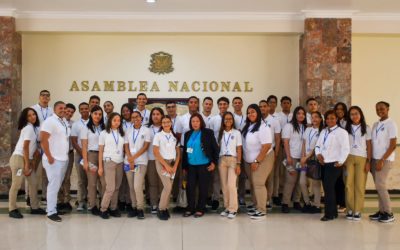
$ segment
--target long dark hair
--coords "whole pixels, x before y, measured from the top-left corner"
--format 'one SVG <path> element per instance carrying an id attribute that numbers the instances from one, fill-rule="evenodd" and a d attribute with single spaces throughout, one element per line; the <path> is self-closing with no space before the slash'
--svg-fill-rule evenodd
<path id="1" fill-rule="evenodd" d="M 249 109 L 253 109 L 256 111 L 257 115 L 257 119 L 255 125 L 251 131 L 249 132 L 253 133 L 259 130 L 261 123 L 262 118 L 261 111 L 258 105 L 253 103 L 248 106 L 246 112 L 246 123 L 242 131 L 242 134 L 244 139 L 249 131 L 248 130 L 251 123 L 247 115 Z"/>
<path id="2" fill-rule="evenodd" d="M 318 129 L 320 133 L 322 131 L 324 127 L 324 123 L 322 115 L 319 111 L 315 111 L 311 113 L 311 115 L 316 114 L 318 115 L 321 120 L 320 124 Z"/>
<path id="3" fill-rule="evenodd" d="M 90 112 L 91 112 L 90 117 L 89 115 L 89 120 L 86 126 L 93 133 L 95 133 L 94 127 L 95 127 L 92 116 L 93 113 L 100 110 L 102 114 L 102 118 L 99 123 L 101 130 L 104 130 L 105 128 L 104 119 L 103 119 L 104 114 L 102 109 L 101 107 L 96 105 L 96 106 L 93 107 Z"/>
<path id="4" fill-rule="evenodd" d="M 123 110 L 124 108 L 128 108 L 128 109 L 130 112 L 129 120 L 127 121 L 130 121 L 133 109 L 132 110 L 132 105 L 130 103 L 126 103 L 122 105 L 121 108 L 120 112 L 121 116 L 121 124 L 123 119 L 124 120 L 126 119 L 123 116 Z"/>
<path id="5" fill-rule="evenodd" d="M 343 119 L 346 120 L 347 120 L 348 115 L 348 111 L 347 106 L 346 104 L 342 102 L 337 102 L 339 103 L 336 103 L 334 107 L 334 111 L 336 112 L 339 107 L 339 106 L 343 106 L 342 107 L 344 114 Z M 337 124 L 340 128 L 341 127 L 340 120 L 341 120 L 337 115 L 338 121 L 337 119 Z"/>
<path id="6" fill-rule="evenodd" d="M 122 117 L 119 113 L 113 112 L 112 114 L 111 112 L 109 119 L 107 121 L 106 128 L 105 128 L 108 134 L 109 133 L 111 132 L 111 127 L 112 121 L 114 117 L 119 116 L 120 118 L 120 127 L 119 125 L 118 130 L 121 136 L 124 136 L 124 132 L 122 124 Z"/>
<path id="7" fill-rule="evenodd" d="M 227 115 L 231 115 L 231 116 L 233 120 L 232 129 L 236 129 L 235 124 L 234 115 L 230 112 L 228 111 L 224 113 L 222 117 L 221 124 L 218 137 L 218 143 L 220 143 L 223 135 L 223 133 L 225 129 L 225 120 Z"/>
<path id="8" fill-rule="evenodd" d="M 23 110 L 20 114 L 18 122 L 18 130 L 22 130 L 29 122 L 28 121 L 28 113 L 29 111 L 33 111 L 36 116 L 36 120 L 34 124 L 32 125 L 35 127 L 39 127 L 40 125 L 40 123 L 38 115 L 35 109 L 28 107 L 24 109 Z"/>
<path id="9" fill-rule="evenodd" d="M 352 126 L 353 122 L 350 117 L 350 112 L 353 110 L 357 110 L 360 114 L 360 115 L 361 135 L 363 136 L 367 131 L 367 125 L 365 119 L 365 117 L 362 110 L 359 106 L 351 106 L 348 111 L 346 119 L 347 121 L 345 129 L 346 129 L 349 134 L 352 134 L 352 129 L 351 124 Z"/>
<path id="10" fill-rule="evenodd" d="M 158 107 L 154 107 L 154 109 L 153 107 L 150 113 L 149 124 L 148 122 L 147 127 L 151 128 L 150 127 L 154 124 L 152 117 L 153 114 L 155 110 L 159 111 L 160 112 L 162 117 L 161 118 L 164 116 L 164 112 L 162 108 Z"/>
<path id="11" fill-rule="evenodd" d="M 172 134 L 176 140 L 176 145 L 178 145 L 179 141 L 177 136 L 173 129 L 172 118 L 170 116 L 166 115 L 164 116 L 162 116 L 161 121 L 164 119 L 169 119 L 171 121 L 171 125 L 170 130 Z M 160 131 L 164 130 L 163 129 L 162 125 L 160 128 Z"/>
<path id="12" fill-rule="evenodd" d="M 297 106 L 299 107 L 296 107 L 293 113 L 293 117 L 291 121 L 290 122 L 292 125 L 295 132 L 300 133 L 300 126 L 298 121 L 297 120 L 297 114 L 301 111 L 303 111 L 305 117 L 303 121 L 300 123 L 302 124 L 304 129 L 306 128 L 307 124 L 306 113 L 305 109 L 301 106 Z"/>
<path id="13" fill-rule="evenodd" d="M 206 128 L 206 126 L 203 118 L 202 115 L 199 114 L 199 113 L 195 113 L 191 115 L 189 122 L 189 126 L 190 130 L 193 130 L 192 123 L 191 123 L 193 118 L 196 117 L 200 120 L 200 130 L 204 130 L 202 129 Z"/>

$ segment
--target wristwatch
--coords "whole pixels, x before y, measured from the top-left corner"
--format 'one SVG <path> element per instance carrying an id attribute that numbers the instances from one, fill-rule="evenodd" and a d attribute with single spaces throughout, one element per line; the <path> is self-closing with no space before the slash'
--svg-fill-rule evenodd
<path id="1" fill-rule="evenodd" d="M 256 159 L 255 158 L 254 163 L 255 163 L 259 164 L 260 162 Z"/>

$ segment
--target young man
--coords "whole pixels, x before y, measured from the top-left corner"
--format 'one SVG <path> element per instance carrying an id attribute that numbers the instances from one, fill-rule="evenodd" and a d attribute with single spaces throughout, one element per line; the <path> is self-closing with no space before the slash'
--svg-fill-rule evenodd
<path id="1" fill-rule="evenodd" d="M 280 150 L 281 140 L 281 129 L 280 124 L 278 119 L 273 117 L 271 114 L 270 108 L 267 101 L 263 100 L 259 102 L 259 106 L 261 111 L 262 117 L 263 122 L 271 129 L 272 142 L 272 146 L 274 150 L 275 156 L 275 160 L 278 155 Z M 279 182 L 279 171 L 274 167 L 267 180 L 268 202 L 267 208 L 272 210 L 272 198 L 275 185 L 275 182 Z M 277 172 L 277 174 L 274 173 Z"/>
<path id="2" fill-rule="evenodd" d="M 100 97 L 96 95 L 92 95 L 91 97 L 90 95 L 89 102 L 89 111 L 95 106 L 100 106 Z"/>
<path id="3" fill-rule="evenodd" d="M 169 101 L 166 103 L 166 107 L 167 115 L 172 118 L 171 119 L 173 124 L 172 125 L 173 131 L 176 132 L 176 128 L 178 120 L 177 109 L 176 102 L 174 101 Z"/>
<path id="4" fill-rule="evenodd" d="M 57 195 L 65 175 L 67 168 L 70 138 L 69 140 L 70 130 L 64 117 L 65 113 L 65 102 L 59 101 L 54 104 L 54 114 L 43 123 L 40 134 L 41 140 L 41 146 L 44 152 L 42 160 L 43 162 L 43 166 L 46 170 L 49 182 L 47 196 L 47 215 L 50 220 L 57 222 L 61 222 L 63 220 L 58 216 L 62 214 L 57 211 L 56 204 L 57 206 Z"/>
<path id="5" fill-rule="evenodd" d="M 72 211 L 72 207 L 70 204 L 71 197 L 70 194 L 71 183 L 70 178 L 71 175 L 74 162 L 74 152 L 73 148 L 72 143 L 70 143 L 69 148 L 68 159 L 68 163 L 67 168 L 64 179 L 59 192 L 58 194 L 57 211 L 68 212 Z M 72 129 L 72 124 L 74 123 L 71 119 L 76 111 L 76 107 L 73 104 L 70 103 L 66 104 L 65 114 L 65 118 L 67 122 L 67 124 L 70 130 Z"/>
<path id="6" fill-rule="evenodd" d="M 277 113 L 281 127 L 282 128 L 288 123 L 291 121 L 292 117 L 293 114 L 291 112 L 292 102 L 291 98 L 287 96 L 283 96 L 280 100 L 281 110 L 281 112 Z"/>
<path id="7" fill-rule="evenodd" d="M 147 97 L 145 93 L 140 93 L 137 95 L 136 102 L 137 105 L 135 110 L 134 108 L 134 111 L 139 111 L 141 114 L 143 118 L 142 123 L 143 125 L 147 125 L 149 123 L 150 115 L 150 111 L 146 109 L 147 99 Z"/>
<path id="8" fill-rule="evenodd" d="M 104 124 L 107 124 L 107 121 L 109 116 L 113 111 L 114 113 L 114 106 L 112 102 L 110 101 L 105 101 L 103 105 L 104 111 Z"/>
<path id="9" fill-rule="evenodd" d="M 308 111 L 306 115 L 307 121 L 307 125 L 310 126 L 311 126 L 312 123 L 311 118 L 311 113 L 317 111 L 319 111 L 319 105 L 318 101 L 314 98 L 310 98 L 306 100 L 306 103 Z"/>
<path id="10" fill-rule="evenodd" d="M 207 128 L 210 128 L 210 121 L 212 117 L 211 113 L 213 108 L 213 99 L 210 97 L 205 97 L 202 104 L 203 110 L 201 114 L 205 123 Z"/>
<path id="11" fill-rule="evenodd" d="M 267 101 L 267 103 L 269 107 L 269 113 L 273 118 L 277 118 L 277 116 L 276 109 L 278 100 L 276 96 L 274 95 L 269 95 L 266 101 Z"/>
<path id="12" fill-rule="evenodd" d="M 87 197 L 87 176 L 80 162 L 82 158 L 82 147 L 80 138 L 82 129 L 86 126 L 89 120 L 89 106 L 91 105 L 85 102 L 79 104 L 78 110 L 81 116 L 72 126 L 71 133 L 71 139 L 72 145 L 75 150 L 74 160 L 77 173 L 78 181 L 78 204 L 77 211 L 82 211 L 86 208 L 86 203 L 85 201 Z"/>

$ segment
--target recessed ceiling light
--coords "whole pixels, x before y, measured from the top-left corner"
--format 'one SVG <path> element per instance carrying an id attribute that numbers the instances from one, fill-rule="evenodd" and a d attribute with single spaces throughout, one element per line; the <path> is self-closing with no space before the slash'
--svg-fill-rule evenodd
<path id="1" fill-rule="evenodd" d="M 155 0 L 146 0 L 147 3 L 155 3 L 157 1 Z"/>

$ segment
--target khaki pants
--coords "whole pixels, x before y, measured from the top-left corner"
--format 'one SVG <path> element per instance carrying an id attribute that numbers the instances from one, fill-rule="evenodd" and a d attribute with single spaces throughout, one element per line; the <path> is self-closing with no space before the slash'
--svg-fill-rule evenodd
<path id="1" fill-rule="evenodd" d="M 356 212 L 360 213 L 363 211 L 367 174 L 365 171 L 366 158 L 358 156 L 353 155 L 349 155 L 345 163 L 347 175 L 345 177 L 345 188 L 346 206 L 348 211 Z"/>
<path id="2" fill-rule="evenodd" d="M 173 181 L 171 178 L 163 175 L 163 167 L 160 162 L 156 160 L 155 162 L 156 166 L 157 172 L 162 183 L 163 187 L 161 194 L 159 205 L 159 210 L 164 210 L 168 209 L 169 205 L 170 197 L 172 189 Z M 167 163 L 172 164 L 170 163 L 174 160 L 165 160 Z"/>
<path id="3" fill-rule="evenodd" d="M 30 176 L 26 177 L 24 175 L 23 171 L 24 167 L 24 158 L 19 155 L 12 155 L 10 159 L 10 166 L 12 173 L 12 184 L 9 193 L 9 211 L 17 209 L 17 198 L 18 192 L 25 177 L 29 185 L 29 195 L 32 209 L 36 209 L 39 208 L 39 203 L 37 195 L 37 171 L 32 171 Z M 17 176 L 17 173 L 19 170 L 22 171 L 20 176 Z"/>
<path id="4" fill-rule="evenodd" d="M 99 177 L 97 171 L 93 173 L 90 169 L 86 172 L 88 183 L 87 189 L 88 193 L 87 197 L 88 197 L 89 208 L 97 207 L 97 184 L 99 180 L 100 182 L 101 189 L 100 191 L 101 195 L 104 195 L 106 186 L 105 175 Z M 98 152 L 88 152 L 88 161 L 93 164 L 97 166 L 99 165 Z"/>
<path id="5" fill-rule="evenodd" d="M 80 163 L 80 161 L 82 158 L 76 151 L 74 155 L 75 167 L 76 167 L 78 183 L 77 188 L 78 189 L 77 199 L 79 203 L 83 203 L 87 197 L 88 192 L 87 188 L 88 182 L 87 178 L 86 173 L 83 168 L 83 167 Z"/>
<path id="6" fill-rule="evenodd" d="M 129 187 L 130 199 L 132 203 L 132 208 L 136 208 L 140 210 L 144 210 L 144 192 L 143 192 L 146 173 L 147 171 L 147 166 L 145 165 L 139 165 L 136 172 L 129 171 L 125 173 L 128 183 Z"/>
<path id="7" fill-rule="evenodd" d="M 117 209 L 118 203 L 118 193 L 120 185 L 121 185 L 123 173 L 123 163 L 116 163 L 112 161 L 102 163 L 104 164 L 104 173 L 105 177 L 106 187 L 101 204 L 101 211 L 104 212 L 110 207 L 111 211 Z"/>
<path id="8" fill-rule="evenodd" d="M 297 170 L 290 172 L 286 170 L 285 183 L 283 192 L 283 196 L 282 203 L 288 205 L 289 205 L 291 200 L 292 194 L 294 192 L 296 193 L 295 189 L 298 184 L 299 174 Z M 299 196 L 294 194 L 294 202 L 299 202 L 300 198 Z M 293 168 L 299 161 L 299 159 L 294 159 L 293 157 Z"/>
<path id="9" fill-rule="evenodd" d="M 58 194 L 58 203 L 69 203 L 69 202 L 71 199 L 70 193 L 71 183 L 70 179 L 74 162 L 74 154 L 72 150 L 68 155 L 69 160 L 68 161 L 67 169 L 62 185 Z"/>
<path id="10" fill-rule="evenodd" d="M 310 197 L 309 189 L 308 186 L 311 181 L 312 191 L 314 195 L 314 200 L 311 204 L 317 207 L 320 207 L 321 193 L 321 180 L 313 180 L 309 179 L 306 175 L 306 171 L 301 171 L 300 174 L 299 180 L 299 184 L 305 205 L 311 202 L 309 197 Z"/>
<path id="11" fill-rule="evenodd" d="M 131 204 L 132 202 L 130 196 L 129 186 L 128 181 L 126 175 L 123 175 L 122 181 L 120 186 L 118 198 L 119 202 L 122 202 L 127 204 Z"/>
<path id="12" fill-rule="evenodd" d="M 250 163 L 246 163 L 245 169 L 248 176 L 251 184 L 251 188 L 252 200 L 258 211 L 266 213 L 267 197 L 267 192 L 266 183 L 267 179 L 273 168 L 274 162 L 274 151 L 272 150 L 264 159 L 263 161 L 259 163 L 259 167 L 254 171 L 251 170 Z"/>
<path id="13" fill-rule="evenodd" d="M 224 207 L 230 212 L 237 212 L 238 208 L 237 189 L 236 185 L 237 177 L 235 170 L 237 165 L 237 158 L 229 156 L 221 156 L 219 163 L 219 171 L 220 179 L 223 195 Z"/>
<path id="14" fill-rule="evenodd" d="M 40 158 L 37 162 L 37 169 L 36 171 L 38 179 L 37 186 L 38 186 L 37 189 L 40 188 L 41 188 L 41 197 L 46 199 L 47 193 L 48 180 L 46 172 L 43 166 L 42 159 L 42 157 L 40 157 Z"/>
<path id="15" fill-rule="evenodd" d="M 147 172 L 146 176 L 148 183 L 148 192 L 150 200 L 150 205 L 153 206 L 157 206 L 163 187 L 163 185 L 157 172 L 155 160 L 149 160 L 148 163 L 147 168 Z"/>
<path id="16" fill-rule="evenodd" d="M 371 165 L 371 170 L 375 184 L 377 192 L 378 192 L 379 204 L 379 208 L 380 212 L 384 212 L 391 213 L 392 211 L 390 203 L 390 198 L 386 185 L 390 170 L 393 166 L 393 162 L 387 161 L 385 161 L 383 167 L 380 171 L 376 171 L 376 165 L 378 160 L 373 159 Z"/>

